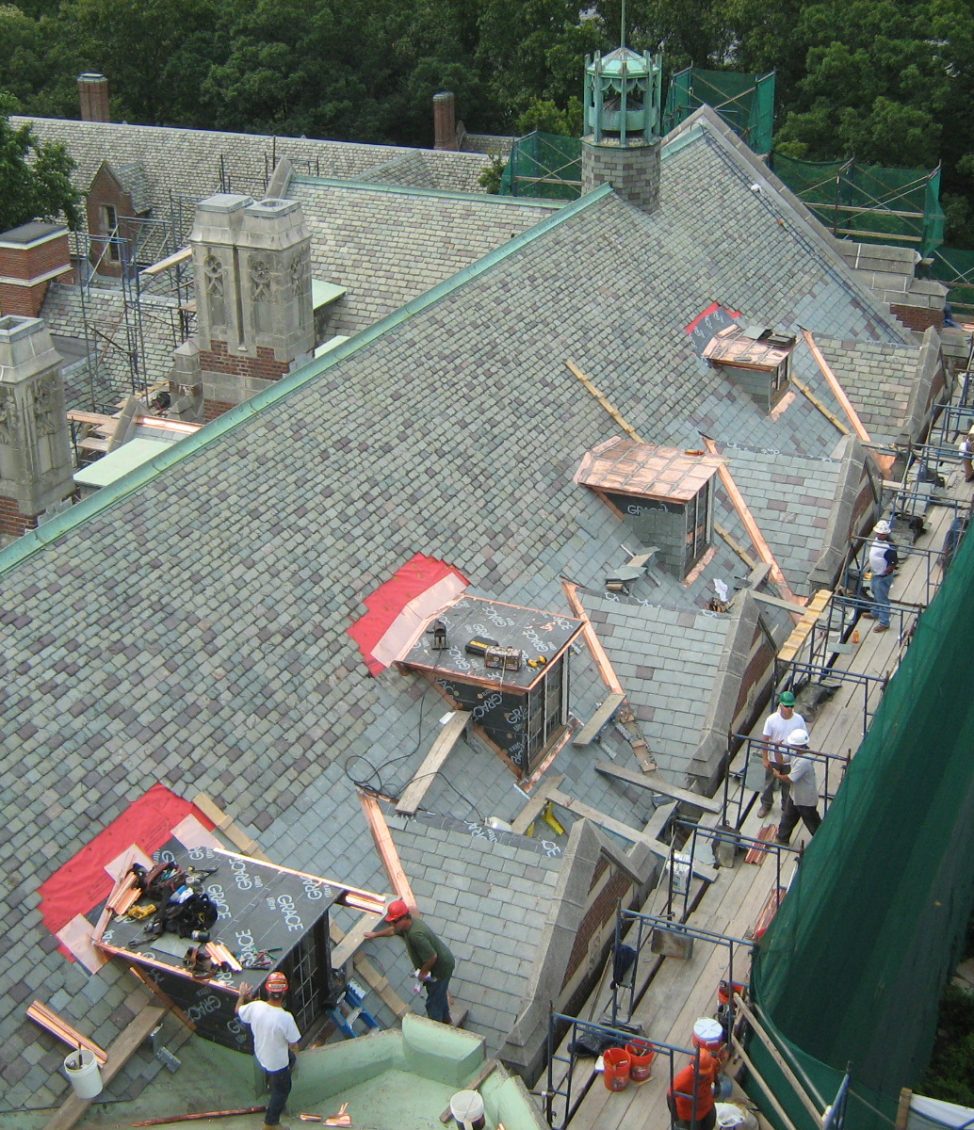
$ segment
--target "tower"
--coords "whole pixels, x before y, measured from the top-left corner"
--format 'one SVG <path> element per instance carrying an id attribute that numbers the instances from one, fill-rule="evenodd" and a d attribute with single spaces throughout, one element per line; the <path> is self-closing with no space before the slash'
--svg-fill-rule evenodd
<path id="1" fill-rule="evenodd" d="M 0 318 L 0 537 L 16 537 L 37 526 L 43 513 L 70 498 L 74 491 L 72 457 L 62 381 L 60 375 L 61 360 L 43 320 L 9 314 Z"/>
<path id="2" fill-rule="evenodd" d="M 584 120 L 582 144 L 582 192 L 588 192 L 606 182 L 631 203 L 647 212 L 655 211 L 659 203 L 660 164 L 661 58 L 646 51 L 641 56 L 623 45 L 605 56 L 586 57 L 584 88 Z"/>

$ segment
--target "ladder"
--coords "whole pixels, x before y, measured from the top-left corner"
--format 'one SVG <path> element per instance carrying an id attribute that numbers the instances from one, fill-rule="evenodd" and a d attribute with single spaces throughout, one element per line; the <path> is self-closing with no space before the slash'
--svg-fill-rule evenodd
<path id="1" fill-rule="evenodd" d="M 356 1021 L 362 1021 L 367 1031 L 379 1029 L 381 1025 L 374 1015 L 365 1008 L 363 1003 L 367 993 L 356 981 L 350 980 L 334 1008 L 329 1010 L 329 1014 L 337 1029 L 347 1038 L 354 1038 L 368 1032 L 357 1032 L 354 1027 Z"/>

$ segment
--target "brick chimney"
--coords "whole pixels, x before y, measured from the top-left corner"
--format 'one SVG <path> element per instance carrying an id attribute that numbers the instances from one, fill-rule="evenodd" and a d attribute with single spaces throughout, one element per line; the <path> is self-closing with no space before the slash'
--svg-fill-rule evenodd
<path id="1" fill-rule="evenodd" d="M 454 151 L 458 150 L 457 129 L 455 111 L 455 100 L 453 92 L 439 92 L 433 96 L 434 128 L 434 148 L 438 150 L 445 150 Z"/>
<path id="2" fill-rule="evenodd" d="M 39 315 L 50 281 L 72 274 L 67 229 L 60 225 L 43 222 L 30 222 L 0 234 L 0 314 L 25 316 L 33 318 Z"/>
<path id="3" fill-rule="evenodd" d="M 42 514 L 72 496 L 74 488 L 70 439 L 60 372 L 61 360 L 43 320 L 10 315 L 0 317 L 0 538 L 16 537 L 37 526 Z"/>
<path id="4" fill-rule="evenodd" d="M 110 122 L 109 103 L 109 86 L 108 79 L 103 75 L 96 73 L 83 73 L 78 78 L 81 120 L 85 121 L 104 122 Z"/>

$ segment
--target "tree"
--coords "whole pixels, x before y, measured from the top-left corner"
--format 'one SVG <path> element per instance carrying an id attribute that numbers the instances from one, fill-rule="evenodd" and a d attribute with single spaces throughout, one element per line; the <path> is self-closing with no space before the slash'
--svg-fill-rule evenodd
<path id="1" fill-rule="evenodd" d="M 63 214 L 72 230 L 79 228 L 81 195 L 71 184 L 71 175 L 76 166 L 60 143 L 39 143 L 29 125 L 14 126 L 8 118 L 14 104 L 9 97 L 0 95 L 0 231 L 5 231 L 36 219 L 55 221 Z"/>

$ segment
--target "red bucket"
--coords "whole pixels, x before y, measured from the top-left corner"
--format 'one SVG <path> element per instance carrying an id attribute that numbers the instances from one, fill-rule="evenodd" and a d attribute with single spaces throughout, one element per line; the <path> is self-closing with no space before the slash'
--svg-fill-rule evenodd
<path id="1" fill-rule="evenodd" d="M 624 1048 L 609 1048 L 603 1054 L 604 1073 L 603 1075 L 606 1088 L 610 1091 L 622 1091 L 627 1087 L 630 1077 L 631 1062 L 629 1052 Z"/>
<path id="2" fill-rule="evenodd" d="M 630 1077 L 633 1083 L 639 1084 L 651 1079 L 651 1066 L 656 1053 L 650 1044 L 643 1041 L 632 1041 L 625 1046 L 630 1058 Z"/>

